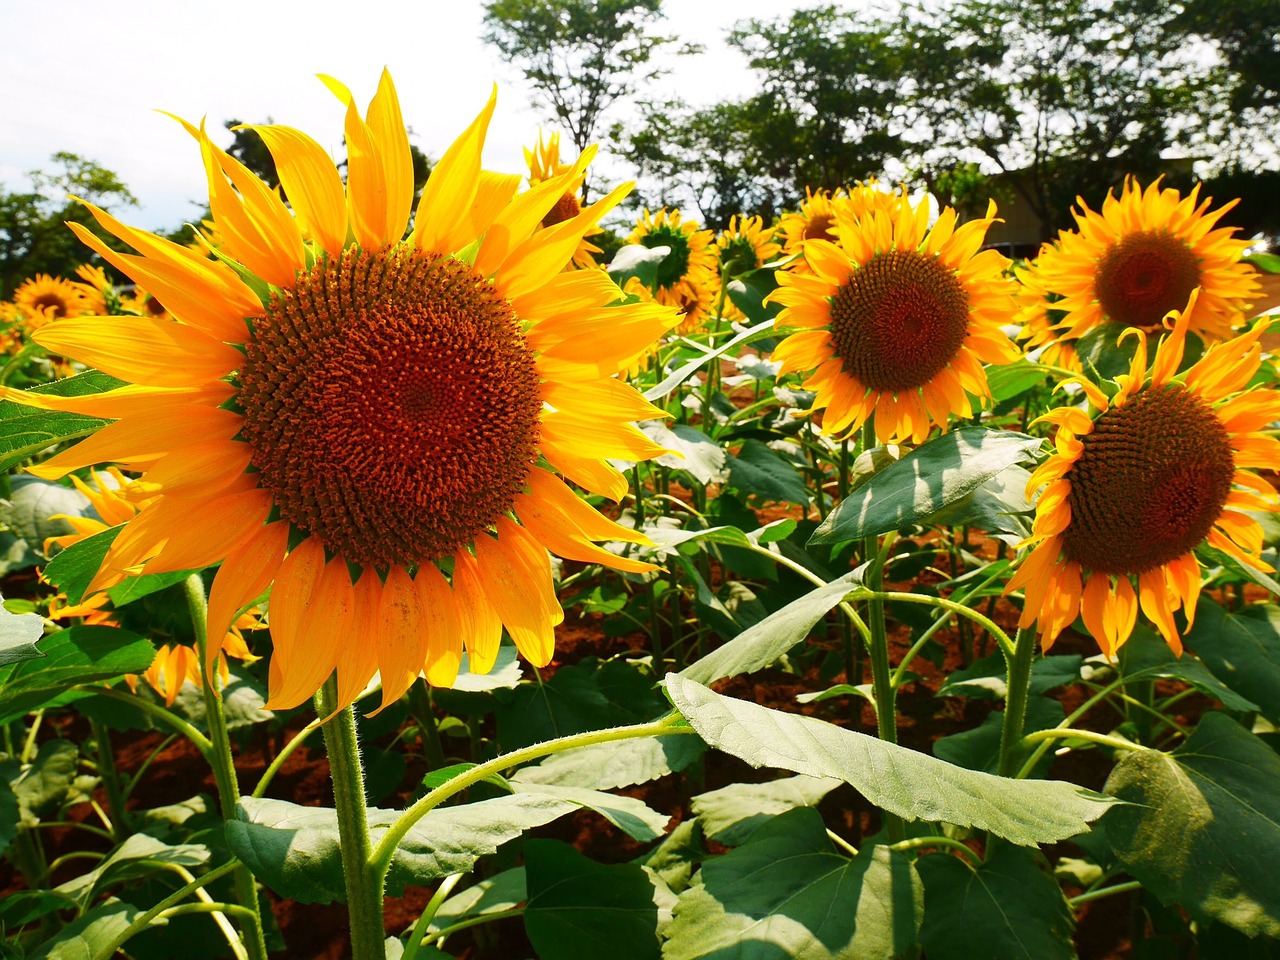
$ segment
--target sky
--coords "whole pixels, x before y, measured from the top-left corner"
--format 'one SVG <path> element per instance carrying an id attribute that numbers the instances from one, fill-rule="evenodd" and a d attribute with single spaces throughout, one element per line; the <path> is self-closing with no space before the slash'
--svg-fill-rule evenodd
<path id="1" fill-rule="evenodd" d="M 50 0 L 44 3 L 0 0 L 0 37 L 8 38 L 0 65 L 0 187 L 26 190 L 25 172 L 49 166 L 49 155 L 61 150 L 75 152 L 116 172 L 140 201 L 139 207 L 123 211 L 127 222 L 148 229 L 171 229 L 194 216 L 205 190 L 197 145 L 175 121 L 155 111 L 163 110 L 193 121 L 208 116 L 209 128 L 224 146 L 230 142 L 223 120 L 274 121 L 299 128 L 341 157 L 343 107 L 314 75 L 325 72 L 347 83 L 363 110 L 384 67 L 390 68 L 415 145 L 437 158 L 482 108 L 495 81 L 499 86 L 498 106 L 491 124 L 484 160 L 491 170 L 524 171 L 522 148 L 536 139 L 542 117 L 529 103 L 519 71 L 481 40 L 482 5 L 476 0 L 289 0 L 225 0 L 200 4 L 170 0 Z M 672 60 L 673 73 L 656 87 L 699 105 L 752 93 L 755 80 L 743 56 L 723 42 L 729 27 L 744 17 L 771 19 L 799 4 L 780 0 L 667 0 L 665 31 L 705 45 L 706 53 Z"/>

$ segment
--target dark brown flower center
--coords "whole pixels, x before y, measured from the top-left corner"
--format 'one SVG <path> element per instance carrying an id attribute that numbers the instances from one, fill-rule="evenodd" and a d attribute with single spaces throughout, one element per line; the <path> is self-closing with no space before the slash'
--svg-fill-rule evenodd
<path id="1" fill-rule="evenodd" d="M 536 462 L 541 397 L 535 364 L 510 305 L 468 265 L 449 258 L 397 249 L 374 254 L 352 250 L 299 276 L 295 289 L 276 295 L 264 316 L 255 318 L 240 379 L 240 402 L 245 418 L 242 436 L 251 446 L 262 485 L 272 492 L 282 516 L 355 564 L 379 567 L 419 564 L 450 555 L 506 513 Z"/>
<path id="2" fill-rule="evenodd" d="M 821 239 L 833 242 L 838 242 L 838 237 L 834 228 L 834 218 L 828 214 L 818 214 L 811 217 L 806 224 L 802 236 L 804 240 L 815 239 Z"/>
<path id="3" fill-rule="evenodd" d="M 831 329 L 835 354 L 842 360 L 844 371 L 874 390 L 902 391 L 917 388 L 932 379 L 957 354 L 968 332 L 968 298 L 955 271 L 942 264 L 936 257 L 895 249 L 877 255 L 852 273 L 831 299 Z"/>
<path id="4" fill-rule="evenodd" d="M 1230 493 L 1235 464 L 1227 431 L 1210 406 L 1179 384 L 1159 389 L 1143 389 L 1124 404 L 1099 415 L 1093 432 L 1081 438 L 1084 452 L 1066 475 L 1071 487 L 1068 499 L 1072 517 L 1063 537 L 1065 555 L 1090 570 L 1119 575 L 1142 573 L 1181 557 L 1205 539 Z"/>
<path id="5" fill-rule="evenodd" d="M 69 305 L 65 298 L 54 292 L 37 295 L 32 302 L 33 306 L 36 310 L 43 311 L 47 310 L 51 312 L 54 318 L 60 318 L 69 315 Z"/>
<path id="6" fill-rule="evenodd" d="M 571 193 L 564 193 L 552 209 L 544 217 L 541 224 L 546 228 L 572 219 L 578 215 L 581 209 L 580 203 L 577 197 Z"/>
<path id="7" fill-rule="evenodd" d="M 1097 299 L 1105 316 L 1110 321 L 1150 330 L 1159 329 L 1168 311 L 1184 309 L 1192 290 L 1201 283 L 1199 260 L 1185 242 L 1163 231 L 1146 231 L 1126 235 L 1110 247 L 1098 262 L 1095 285 Z"/>

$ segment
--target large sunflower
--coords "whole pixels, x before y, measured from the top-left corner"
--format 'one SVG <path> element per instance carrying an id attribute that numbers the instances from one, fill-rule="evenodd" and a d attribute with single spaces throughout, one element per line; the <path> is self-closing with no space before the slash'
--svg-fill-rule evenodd
<path id="1" fill-rule="evenodd" d="M 1159 333 L 1166 314 L 1186 308 L 1193 289 L 1201 290 L 1188 319 L 1188 330 L 1210 341 L 1225 339 L 1244 318 L 1244 311 L 1260 292 L 1254 268 L 1240 261 L 1249 241 L 1234 239 L 1235 228 L 1214 228 L 1219 219 L 1239 201 L 1232 201 L 1209 213 L 1211 198 L 1199 201 L 1199 184 L 1184 199 L 1175 188 L 1161 189 L 1158 180 L 1143 190 L 1135 178 L 1127 178 L 1119 198 L 1110 192 L 1097 213 L 1080 200 L 1081 211 L 1073 213 L 1078 230 L 1061 232 L 1055 242 L 1044 245 L 1036 259 L 1018 273 L 1022 282 L 1020 322 L 1024 325 L 1028 349 L 1045 346 L 1044 361 L 1079 369 L 1074 341 L 1104 323 L 1111 322 L 1138 329 L 1147 335 Z"/>
<path id="2" fill-rule="evenodd" d="M 700 329 L 709 317 L 719 288 L 716 250 L 713 244 L 714 231 L 699 229 L 695 221 L 682 221 L 680 212 L 664 208 L 654 215 L 646 208 L 626 242 L 651 248 L 668 247 L 669 252 L 659 265 L 652 294 L 657 303 L 675 307 L 681 316 L 675 333 L 686 334 Z"/>
<path id="3" fill-rule="evenodd" d="M 1191 621 L 1200 587 L 1200 568 L 1193 549 L 1205 542 L 1258 569 L 1271 569 L 1259 558 L 1264 532 L 1244 510 L 1280 510 L 1275 490 L 1252 470 L 1280 465 L 1280 442 L 1262 429 L 1280 417 L 1280 391 L 1267 388 L 1243 391 L 1260 366 L 1259 339 L 1269 323 L 1264 320 L 1239 337 L 1213 346 L 1186 373 L 1176 375 L 1198 298 L 1193 290 L 1185 309 L 1176 313 L 1172 332 L 1160 342 L 1148 372 L 1145 337 L 1139 335 L 1129 373 L 1116 378 L 1121 389 L 1110 399 L 1088 381 L 1079 381 L 1097 412 L 1090 414 L 1077 407 L 1059 408 L 1042 417 L 1057 427 L 1054 453 L 1032 474 L 1027 492 L 1041 488 L 1031 542 L 1038 544 L 1009 583 L 1008 590 L 1025 589 L 1022 627 L 1038 620 L 1045 649 L 1079 614 L 1105 654 L 1112 656 L 1130 635 L 1140 607 L 1176 653 L 1183 649 L 1172 616 L 1180 606 Z"/>
<path id="4" fill-rule="evenodd" d="M 557 132 L 544 139 L 540 132 L 538 143 L 533 150 L 525 149 L 525 159 L 529 169 L 529 184 L 534 186 L 574 169 L 573 165 L 560 162 L 560 137 Z M 582 169 L 542 221 L 543 227 L 551 227 L 572 219 L 578 215 L 582 206 L 582 190 L 586 174 Z M 603 232 L 597 227 L 592 227 L 585 233 L 572 257 L 572 264 L 578 268 L 591 269 L 597 266 L 594 255 L 602 252 L 600 248 L 589 242 L 586 237 Z"/>
<path id="5" fill-rule="evenodd" d="M 995 214 L 956 227 L 956 212 L 948 207 L 929 230 L 927 202 L 915 207 L 901 195 L 890 210 L 873 210 L 858 218 L 837 209 L 839 246 L 825 239 L 807 240 L 802 248 L 812 274 L 778 272 L 779 288 L 769 296 L 786 307 L 778 316 L 779 327 L 800 328 L 777 347 L 772 358 L 782 363 L 780 372 L 813 371 L 803 385 L 817 393 L 813 409 L 824 409 L 823 432 L 847 437 L 875 413 L 875 432 L 883 442 L 922 441 L 934 424 L 945 427 L 950 415 L 969 417 L 973 412 L 968 395 L 990 396 L 982 363 L 1011 363 L 1019 353 L 1000 328 L 1011 318 L 1015 306 L 1003 272 L 1008 261 L 994 250 L 978 251 Z"/>
<path id="6" fill-rule="evenodd" d="M 630 422 L 662 414 L 614 375 L 622 360 L 662 333 L 671 311 L 652 304 L 614 306 L 622 292 L 602 271 L 561 272 L 584 233 L 630 189 L 622 186 L 561 225 L 536 229 L 592 158 L 588 150 L 570 170 L 517 196 L 520 177 L 481 171 L 480 155 L 495 99 L 435 165 L 406 239 L 413 192 L 411 154 L 395 91 L 386 72 L 363 119 L 347 87 L 324 78 L 346 107 L 347 182 L 317 142 L 284 125 L 255 127 L 271 151 L 292 209 L 196 127 L 222 247 L 215 261 L 90 208 L 100 225 L 139 252 L 120 255 L 80 228 L 81 239 L 163 302 L 175 321 L 135 316 L 63 321 L 41 330 L 40 342 L 131 383 L 92 397 L 63 398 L 6 391 L 7 399 L 117 419 L 98 433 L 31 470 L 50 479 L 107 460 L 141 472 L 155 495 L 118 534 L 92 586 L 98 589 L 130 574 L 195 569 L 221 562 L 209 596 L 209 636 L 221 636 L 244 608 L 271 586 L 270 704 L 283 709 L 303 702 L 336 670 L 340 704 L 348 704 L 380 670 L 384 705 L 397 700 L 422 671 L 433 684 L 451 684 L 465 647 L 477 672 L 492 667 L 503 625 L 530 662 L 546 664 L 563 614 L 554 592 L 548 552 L 637 572 L 653 568 L 595 546 L 599 540 L 645 540 L 585 505 L 563 480 L 618 500 L 628 482 L 605 458 L 644 459 L 663 452 Z"/>

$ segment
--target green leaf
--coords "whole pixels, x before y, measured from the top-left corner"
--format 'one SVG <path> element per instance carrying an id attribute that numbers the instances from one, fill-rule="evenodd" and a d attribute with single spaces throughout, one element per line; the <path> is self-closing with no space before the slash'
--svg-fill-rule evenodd
<path id="1" fill-rule="evenodd" d="M 994 365 L 987 369 L 988 384 L 995 402 L 999 403 L 1016 397 L 1044 383 L 1046 378 L 1044 371 L 1031 364 L 1023 358 L 1014 363 Z"/>
<path id="2" fill-rule="evenodd" d="M 935 740 L 933 746 L 934 755 L 948 762 L 969 769 L 994 773 L 998 770 L 1003 724 L 1003 712 L 992 712 L 977 726 Z M 1065 714 L 1062 704 L 1057 701 L 1040 696 L 1033 696 L 1028 699 L 1024 734 L 1057 726 L 1063 721 Z M 1041 765 L 1047 770 L 1053 757 L 1046 755 Z M 1036 772 L 1044 772 L 1038 767 Z"/>
<path id="3" fill-rule="evenodd" d="M 9 401 L 0 401 L 0 470 L 7 470 L 54 444 L 88 435 L 106 424 L 107 420 L 70 413 L 45 410 Z M 124 382 L 97 371 L 90 372 L 31 389 L 30 393 L 65 397 L 91 395 L 124 386 Z"/>
<path id="4" fill-rule="evenodd" d="M 705 434 L 693 427 L 683 424 L 676 424 L 669 428 L 659 420 L 650 420 L 639 424 L 640 428 L 651 440 L 672 452 L 657 458 L 654 462 L 674 470 L 682 470 L 704 485 L 725 480 L 727 455 L 724 449 Z"/>
<path id="5" fill-rule="evenodd" d="M 925 915 L 920 937 L 930 960 L 970 960 L 978 956 L 992 960 L 1074 960 L 1076 953 L 1071 941 L 1074 925 L 1072 914 L 1057 883 L 1039 865 L 1039 853 L 1006 844 L 992 846 L 987 861 L 976 868 L 961 859 L 946 855 L 928 855 L 916 863 L 925 888 Z"/>
<path id="6" fill-rule="evenodd" d="M 79 541 L 57 554 L 47 565 L 44 572 L 45 579 L 66 595 L 69 603 L 80 603 L 87 588 L 97 573 L 112 543 L 123 527 L 118 525 Z"/>
<path id="7" fill-rule="evenodd" d="M 431 771 L 422 778 L 421 785 L 426 791 L 431 791 L 451 781 L 475 768 L 477 764 L 470 762 L 464 762 Z M 509 782 L 499 774 L 491 774 L 482 781 L 498 787 L 505 792 L 512 792 L 512 788 Z"/>
<path id="8" fill-rule="evenodd" d="M 658 269 L 671 250 L 669 246 L 648 247 L 640 244 L 629 244 L 621 247 L 606 268 L 613 281 L 622 287 L 631 276 L 638 277 L 642 283 L 651 288 L 655 285 Z"/>
<path id="9" fill-rule="evenodd" d="M 586 788 L 596 790 L 611 790 L 651 781 L 686 768 L 706 750 L 700 739 L 686 735 L 670 735 L 588 746 L 553 755 L 538 764 L 521 768 L 511 778 L 512 782 L 533 783 Z"/>
<path id="10" fill-rule="evenodd" d="M 1181 656 L 1175 655 L 1157 632 L 1140 622 L 1135 627 L 1128 641 L 1119 653 L 1120 670 L 1126 682 L 1157 679 L 1176 679 L 1184 681 L 1208 696 L 1219 701 L 1229 709 L 1241 711 L 1257 710 L 1258 705 L 1238 693 L 1218 679 L 1207 667 L 1193 656 L 1185 653 Z"/>
<path id="11" fill-rule="evenodd" d="M 69 740 L 55 739 L 42 743 L 31 763 L 14 770 L 16 762 L 6 763 L 5 767 L 10 779 L 9 783 L 18 805 L 20 822 L 26 827 L 34 827 L 43 815 L 61 805 L 68 795 L 76 779 L 79 753 L 76 744 Z"/>
<path id="12" fill-rule="evenodd" d="M 20 818 L 20 808 L 18 799 L 9 784 L 8 779 L 0 775 L 0 853 L 1 855 L 17 835 Z M 4 914 L 0 911 L 0 922 L 3 922 Z M 0 905 L 5 902 L 0 899 Z"/>
<path id="13" fill-rule="evenodd" d="M 1004 700 L 1007 692 L 1007 664 L 1003 653 L 996 652 L 950 674 L 938 692 L 938 696 L 964 696 L 983 699 Z M 1077 654 L 1038 656 L 1033 662 L 1029 689 L 1030 693 L 1039 695 L 1080 679 L 1083 657 Z"/>
<path id="14" fill-rule="evenodd" d="M 228 681 L 222 692 L 222 707 L 227 729 L 236 729 L 271 720 L 276 714 L 265 708 L 266 692 L 260 681 L 241 664 L 231 661 L 228 670 Z M 208 731 L 206 708 L 203 689 L 194 683 L 184 683 L 170 709 L 202 731 Z"/>
<path id="15" fill-rule="evenodd" d="M 127 838 L 109 857 L 102 861 L 92 870 L 58 886 L 55 891 L 71 898 L 82 908 L 90 904 L 105 885 L 154 871 L 153 863 L 173 864 L 187 868 L 206 864 L 210 858 L 210 851 L 206 846 L 195 844 L 168 845 L 146 834 L 134 834 Z"/>
<path id="16" fill-rule="evenodd" d="M 815 806 L 823 797 L 842 783 L 839 779 L 796 776 L 759 784 L 749 783 L 735 783 L 723 788 L 695 796 L 691 802 L 691 811 L 701 819 L 705 836 L 730 846 L 740 846 L 760 826 L 774 817 L 795 808 Z"/>
<path id="17" fill-rule="evenodd" d="M 658 960 L 660 953 L 657 931 L 658 914 L 652 883 L 641 866 L 626 863 L 610 865 L 596 863 L 565 844 L 548 840 L 533 840 L 525 844 L 525 865 L 528 900 L 524 916 L 526 932 L 541 960 L 580 960 L 584 957 L 608 957 L 612 960 Z"/>
<path id="18" fill-rule="evenodd" d="M 502 912 L 514 908 L 528 899 L 524 867 L 516 867 L 504 871 L 469 887 L 446 900 L 435 914 L 428 928 L 428 933 L 436 932 L 468 918 Z"/>
<path id="19" fill-rule="evenodd" d="M 799 598 L 738 635 L 735 639 L 717 648 L 684 669 L 679 676 L 703 684 L 756 671 L 774 662 L 794 646 L 804 640 L 815 626 L 851 592 L 861 585 L 861 577 L 855 572 L 844 576 Z"/>
<path id="20" fill-rule="evenodd" d="M 29 955 L 25 960 L 93 960 L 106 955 L 107 946 L 118 936 L 123 933 L 144 910 L 127 902 L 112 898 L 97 906 L 58 932 Z"/>
<path id="21" fill-rule="evenodd" d="M 39 645 L 44 658 L 0 667 L 0 723 L 12 721 L 56 698 L 73 685 L 114 679 L 123 675 L 144 672 L 154 659 L 155 650 L 148 640 L 122 629 L 106 626 L 78 625 L 50 635 Z"/>
<path id="22" fill-rule="evenodd" d="M 740 344 L 764 337 L 773 329 L 775 321 L 771 319 L 744 330 L 728 341 L 682 365 L 665 378 L 660 383 L 644 392 L 645 399 L 656 404 L 703 366 Z"/>
<path id="23" fill-rule="evenodd" d="M 1195 624 L 1185 640 L 1212 673 L 1227 686 L 1258 706 L 1263 715 L 1273 722 L 1280 721 L 1280 606 L 1273 604 L 1252 605 L 1237 613 L 1227 611 L 1210 599 L 1202 597 L 1197 605 Z"/>
<path id="24" fill-rule="evenodd" d="M 726 291 L 728 298 L 747 318 L 752 323 L 761 323 L 773 318 L 781 311 L 781 305 L 773 302 L 766 304 L 762 301 L 777 287 L 776 271 L 772 269 L 757 269 L 727 284 Z"/>
<path id="25" fill-rule="evenodd" d="M 638 799 L 584 788 L 514 781 L 511 785 L 517 794 L 536 794 L 565 800 L 597 813 L 635 840 L 641 842 L 650 842 L 663 836 L 670 816 L 656 811 Z"/>
<path id="26" fill-rule="evenodd" d="M 35 613 L 14 614 L 0 605 L 0 667 L 28 660 L 40 658 L 45 655 L 36 646 L 44 631 L 43 617 Z"/>
<path id="27" fill-rule="evenodd" d="M 1280 255 L 1270 253 L 1260 252 L 1242 258 L 1242 262 L 1250 263 L 1262 272 L 1273 274 L 1280 274 Z"/>
<path id="28" fill-rule="evenodd" d="M 664 960 L 696 960 L 707 957 L 753 960 L 886 960 L 907 955 L 914 944 L 923 912 L 923 890 L 910 859 L 883 846 L 867 846 L 852 860 L 833 851 L 820 816 L 810 808 L 801 808 L 782 815 L 762 826 L 745 845 L 703 863 L 700 883 L 681 893 L 664 951 Z"/>
<path id="29" fill-rule="evenodd" d="M 907 820 L 939 821 L 984 829 L 1022 846 L 1053 842 L 1084 832 L 1090 822 L 1101 816 L 1112 802 L 1109 798 L 1063 781 L 1013 780 L 961 768 L 924 754 L 809 717 L 784 713 L 721 695 L 672 673 L 665 681 L 672 702 L 707 743 L 754 766 L 769 766 L 817 777 L 834 777 L 851 784 L 872 803 Z"/>
<path id="30" fill-rule="evenodd" d="M 930 440 L 900 460 L 883 468 L 836 506 L 811 537 L 809 544 L 836 544 L 884 534 L 912 524 L 922 523 L 951 503 L 955 503 L 1013 464 L 1031 462 L 1042 441 L 1019 433 L 968 426 Z"/>
<path id="31" fill-rule="evenodd" d="M 513 644 L 505 643 L 500 646 L 494 664 L 488 673 L 484 674 L 470 672 L 468 653 L 463 654 L 458 676 L 450 689 L 469 692 L 480 693 L 500 689 L 516 688 L 523 675 L 523 669 L 517 657 L 517 650 Z"/>
<path id="32" fill-rule="evenodd" d="M 45 539 L 73 533 L 75 529 L 64 519 L 52 520 L 55 515 L 82 517 L 93 510 L 89 499 L 77 489 L 29 475 L 17 475 L 10 478 L 10 500 L 0 500 L 0 523 L 11 532 L 28 543 L 43 556 Z"/>
<path id="33" fill-rule="evenodd" d="M 64 895 L 46 890 L 8 892 L 0 901 L 0 928 L 12 931 L 51 913 L 75 908 L 75 902 Z"/>
<path id="34" fill-rule="evenodd" d="M 930 524 L 951 527 L 970 526 L 1014 547 L 1031 534 L 1031 514 L 1033 509 L 1024 492 L 1031 474 L 1021 466 L 1013 465 L 988 479 L 969 494 L 950 504 L 927 519 Z"/>
<path id="35" fill-rule="evenodd" d="M 1104 824 L 1108 838 L 1131 874 L 1164 903 L 1180 905 L 1201 922 L 1216 918 L 1249 936 L 1280 937 L 1280 890 L 1275 883 L 1275 864 L 1280 861 L 1280 759 L 1271 748 L 1219 711 L 1206 714 L 1187 742 L 1170 754 L 1149 750 L 1127 753 L 1107 780 L 1106 792 L 1131 803 L 1111 811 Z"/>
<path id="36" fill-rule="evenodd" d="M 744 493 L 753 494 L 767 500 L 792 502 L 803 506 L 809 504 L 810 496 L 807 486 L 794 466 L 759 440 L 747 439 L 739 451 L 729 462 L 729 485 Z"/>
<path id="37" fill-rule="evenodd" d="M 243 797 L 237 809 L 236 818 L 225 825 L 227 845 L 249 867 L 257 878 L 283 897 L 306 903 L 327 903 L 346 900 L 336 813 L 332 808 L 304 807 L 280 800 Z M 576 803 L 545 795 L 523 794 L 434 809 L 414 825 L 395 853 L 387 879 L 388 896 L 401 896 L 407 884 L 423 885 L 451 874 L 469 872 L 481 856 L 494 853 L 500 845 L 521 835 L 527 829 L 544 824 L 580 808 Z M 401 812 L 371 807 L 368 814 L 372 842 L 376 844 L 389 827 Z"/>

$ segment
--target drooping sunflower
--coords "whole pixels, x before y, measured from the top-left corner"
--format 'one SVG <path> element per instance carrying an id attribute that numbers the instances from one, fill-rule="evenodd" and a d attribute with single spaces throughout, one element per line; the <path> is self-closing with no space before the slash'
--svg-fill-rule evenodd
<path id="1" fill-rule="evenodd" d="M 1158 334 L 1167 313 L 1186 309 L 1192 290 L 1201 290 L 1188 321 L 1190 331 L 1210 342 L 1224 339 L 1244 320 L 1246 308 L 1259 294 L 1256 270 L 1240 260 L 1250 241 L 1235 238 L 1236 228 L 1215 228 L 1216 223 L 1239 202 L 1235 200 L 1209 212 L 1211 198 L 1199 201 L 1199 184 L 1184 198 L 1173 188 L 1161 189 L 1159 179 L 1144 190 L 1135 178 L 1126 179 L 1119 198 L 1110 192 L 1097 213 L 1079 199 L 1080 211 L 1072 211 L 1078 229 L 1063 232 L 1017 275 L 1022 282 L 1020 319 L 1029 349 L 1044 347 L 1044 362 L 1079 370 L 1074 341 L 1105 322 L 1117 323 L 1149 335 Z"/>
<path id="2" fill-rule="evenodd" d="M 104 473 L 93 472 L 91 486 L 76 476 L 71 477 L 74 486 L 90 501 L 98 517 L 56 515 L 51 519 L 61 519 L 72 527 L 73 533 L 46 539 L 43 550 L 48 554 L 52 545 L 64 550 L 86 538 L 132 520 L 149 497 L 137 494 L 139 485 L 125 476 L 115 467 L 109 467 Z M 194 645 L 174 642 L 158 642 L 156 658 L 142 675 L 127 675 L 126 680 L 135 691 L 139 677 L 146 682 L 172 706 L 185 682 L 201 685 L 202 679 L 198 653 Z M 81 618 L 85 624 L 119 626 L 117 614 L 110 607 L 110 598 L 105 591 L 85 595 L 76 605 L 66 605 L 61 594 L 50 601 L 49 618 L 55 620 Z M 217 646 L 217 669 L 224 683 L 229 676 L 228 657 L 249 661 L 255 660 L 244 639 L 243 631 L 257 627 L 260 620 L 251 608 L 233 622 Z"/>
<path id="3" fill-rule="evenodd" d="M 1046 650 L 1079 613 L 1104 653 L 1111 656 L 1130 636 L 1140 607 L 1177 654 L 1183 649 L 1172 616 L 1181 607 L 1191 623 L 1200 587 L 1200 566 L 1193 550 L 1205 542 L 1260 570 L 1272 569 L 1259 558 L 1264 531 L 1244 510 L 1280 510 L 1276 491 L 1253 470 L 1280 465 L 1280 441 L 1262 431 L 1280 417 L 1280 390 L 1245 389 L 1260 366 L 1260 339 L 1269 322 L 1261 321 L 1239 337 L 1214 345 L 1183 374 L 1177 374 L 1199 296 L 1193 291 L 1184 310 L 1173 313 L 1173 330 L 1159 344 L 1149 371 L 1145 336 L 1135 333 L 1137 348 L 1128 373 L 1117 378 L 1120 389 L 1110 398 L 1088 381 L 1079 380 L 1096 412 L 1073 407 L 1059 408 L 1041 418 L 1057 426 L 1053 454 L 1031 475 L 1027 493 L 1041 489 L 1030 543 L 1037 544 L 1008 585 L 1008 591 L 1024 588 L 1023 628 L 1037 621 Z"/>
<path id="4" fill-rule="evenodd" d="M 83 285 L 65 279 L 44 274 L 39 274 L 17 287 L 11 300 L 25 318 L 25 325 L 28 330 L 34 330 L 53 320 L 71 317 L 79 317 L 95 311 L 95 304 Z"/>
<path id="5" fill-rule="evenodd" d="M 779 287 L 769 297 L 784 306 L 778 317 L 778 327 L 800 328 L 780 343 L 772 357 L 782 364 L 780 372 L 813 371 L 803 385 L 817 393 L 813 409 L 825 409 L 822 430 L 843 437 L 859 429 L 874 412 L 876 435 L 884 442 L 923 441 L 934 424 L 945 429 L 949 416 L 972 417 L 969 393 L 980 398 L 991 395 L 982 363 L 1012 363 L 1019 351 L 1000 329 L 1014 314 L 1011 284 L 1003 275 L 1008 260 L 994 250 L 978 251 L 996 212 L 956 227 L 956 211 L 945 208 L 931 230 L 928 226 L 928 205 L 900 196 L 890 210 L 874 210 L 858 218 L 837 209 L 839 246 L 825 239 L 806 240 L 802 248 L 811 273 L 779 272 Z"/>
<path id="6" fill-rule="evenodd" d="M 664 208 L 654 215 L 646 208 L 628 238 L 628 243 L 642 245 L 649 248 L 668 247 L 670 251 L 659 265 L 652 295 L 657 303 L 675 307 L 682 317 L 674 331 L 683 335 L 701 329 L 710 315 L 719 289 L 719 279 L 713 230 L 699 230 L 697 222 L 681 220 L 680 212 Z"/>
<path id="7" fill-rule="evenodd" d="M 672 311 L 652 304 L 613 305 L 622 293 L 603 271 L 561 272 L 584 233 L 630 189 L 619 187 L 563 224 L 537 229 L 594 153 L 587 150 L 570 171 L 517 195 L 521 177 L 482 171 L 479 158 L 497 95 L 436 164 L 406 238 L 414 185 L 408 140 L 392 81 L 385 72 L 364 118 L 345 85 L 323 78 L 346 107 L 347 178 L 345 186 L 326 150 L 293 127 L 256 126 L 271 153 L 293 209 L 197 128 L 186 125 L 200 146 L 224 263 L 125 224 L 90 204 L 98 223 L 139 252 L 118 254 L 81 228 L 80 238 L 163 302 L 175 320 L 133 316 L 64 321 L 41 330 L 40 342 L 131 383 L 101 395 L 69 398 L 5 391 L 6 398 L 117 420 L 31 471 L 49 479 L 107 460 L 138 472 L 155 495 L 118 534 L 91 587 L 99 590 L 129 574 L 196 569 L 221 562 L 209 595 L 208 634 L 221 637 L 244 608 L 271 587 L 270 705 L 284 709 L 308 699 L 336 670 L 339 702 L 348 705 L 380 671 L 384 705 L 396 701 L 422 671 L 434 685 L 453 682 L 464 647 L 476 672 L 492 667 L 503 626 L 531 663 L 547 663 L 563 613 L 555 595 L 548 553 L 643 573 L 653 567 L 609 552 L 591 541 L 646 541 L 587 506 L 564 481 L 618 500 L 628 482 L 605 458 L 642 460 L 662 452 L 632 422 L 662 414 L 614 375 L 622 360 L 662 333 Z"/>
<path id="8" fill-rule="evenodd" d="M 525 149 L 524 154 L 529 170 L 528 181 L 532 187 L 574 169 L 572 165 L 560 161 L 560 133 L 554 133 L 544 140 L 540 132 L 538 143 L 533 150 Z M 582 207 L 582 189 L 586 174 L 583 169 L 554 206 L 543 218 L 542 225 L 549 228 L 577 217 Z M 592 227 L 585 233 L 572 257 L 573 266 L 584 269 L 596 268 L 597 264 L 594 255 L 602 252 L 600 248 L 589 242 L 586 237 L 603 232 L 597 227 Z"/>

